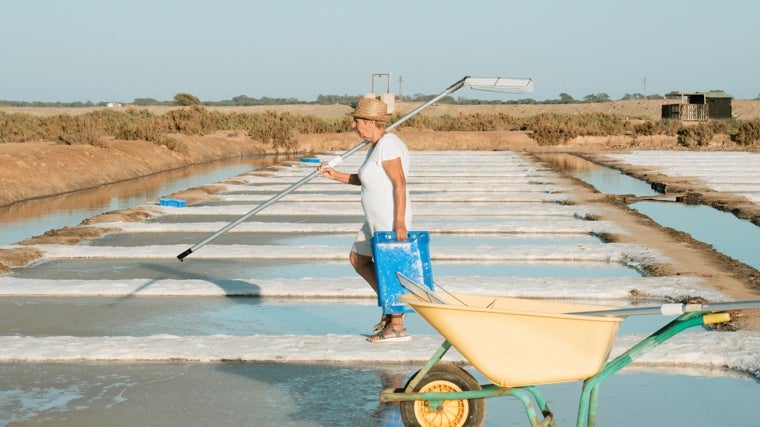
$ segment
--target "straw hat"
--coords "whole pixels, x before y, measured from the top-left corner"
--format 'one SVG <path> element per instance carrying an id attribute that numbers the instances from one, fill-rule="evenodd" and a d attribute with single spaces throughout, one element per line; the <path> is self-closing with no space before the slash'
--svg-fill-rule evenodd
<path id="1" fill-rule="evenodd" d="M 369 120 L 374 120 L 384 122 L 390 119 L 391 115 L 387 113 L 387 105 L 383 102 L 374 98 L 360 98 L 353 113 L 347 115 L 357 118 Z"/>

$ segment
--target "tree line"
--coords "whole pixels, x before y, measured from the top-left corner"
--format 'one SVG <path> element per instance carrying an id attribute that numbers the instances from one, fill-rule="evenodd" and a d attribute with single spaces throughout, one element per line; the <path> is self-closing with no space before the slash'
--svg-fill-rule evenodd
<path id="1" fill-rule="evenodd" d="M 191 106 L 195 105 L 212 106 L 252 106 L 304 104 L 331 105 L 335 104 L 352 105 L 356 103 L 360 97 L 356 95 L 319 95 L 315 101 L 305 101 L 294 98 L 275 98 L 267 97 L 255 98 L 244 95 L 240 95 L 227 100 L 217 101 L 202 101 L 194 95 L 187 93 L 177 93 L 172 100 L 161 101 L 153 98 L 136 98 L 129 104 L 136 106 Z M 443 104 L 475 105 L 528 104 L 562 104 L 585 103 L 600 103 L 613 101 L 607 93 L 599 93 L 589 94 L 580 99 L 576 99 L 567 93 L 560 93 L 558 99 L 549 99 L 541 101 L 530 98 L 525 98 L 513 100 L 483 100 L 449 96 L 442 98 L 439 102 Z M 105 107 L 112 106 L 113 102 L 53 102 L 0 100 L 0 105 L 19 107 L 57 107 L 61 108 L 94 107 Z M 618 100 L 671 99 L 680 99 L 680 91 L 671 91 L 664 95 L 654 94 L 645 95 L 640 93 L 626 94 Z M 397 97 L 400 102 L 426 102 L 438 95 L 415 94 Z"/>

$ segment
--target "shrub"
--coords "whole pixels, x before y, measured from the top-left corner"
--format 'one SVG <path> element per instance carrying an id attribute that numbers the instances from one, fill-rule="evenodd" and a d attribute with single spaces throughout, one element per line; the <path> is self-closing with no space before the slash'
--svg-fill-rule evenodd
<path id="1" fill-rule="evenodd" d="M 98 131 L 93 130 L 91 131 L 85 131 L 69 132 L 58 136 L 57 142 L 61 144 L 72 145 L 90 145 L 102 147 L 106 147 L 106 136 Z"/>
<path id="2" fill-rule="evenodd" d="M 322 119 L 309 115 L 303 116 L 297 115 L 293 115 L 289 113 L 282 113 L 282 117 L 291 124 L 292 127 L 297 131 L 301 133 L 335 133 L 348 131 L 352 131 L 350 118 L 344 118 L 334 121 L 330 121 Z"/>
<path id="3" fill-rule="evenodd" d="M 458 114 L 457 116 L 445 115 L 436 117 L 424 115 L 415 116 L 406 122 L 405 125 L 413 128 L 430 129 L 436 131 L 486 131 L 509 130 L 517 130 L 524 127 L 524 121 L 509 115 L 501 113 L 497 114 L 485 114 L 477 113 L 475 114 Z"/>
<path id="4" fill-rule="evenodd" d="M 678 130 L 677 135 L 679 144 L 686 147 L 703 146 L 708 145 L 714 135 L 713 127 L 708 123 L 700 123 L 694 126 L 683 127 Z"/>
<path id="5" fill-rule="evenodd" d="M 663 119 L 658 121 L 658 125 L 662 133 L 668 136 L 676 136 L 678 131 L 680 128 L 680 123 L 678 120 L 668 119 Z"/>
<path id="6" fill-rule="evenodd" d="M 272 143 L 275 148 L 283 148 L 290 149 L 294 147 L 293 132 L 292 126 L 288 121 L 286 115 L 281 115 L 272 111 L 268 111 L 263 114 L 255 115 L 247 132 L 250 137 L 266 143 Z"/>
<path id="7" fill-rule="evenodd" d="M 112 135 L 123 125 L 130 120 L 129 116 L 121 112 L 110 109 L 102 109 L 83 114 L 77 117 L 82 126 L 92 129 L 96 129 L 103 134 Z"/>
<path id="8" fill-rule="evenodd" d="M 191 135 L 201 135 L 211 133 L 219 129 L 218 113 L 213 113 L 201 106 L 198 105 L 186 108 L 170 110 L 163 115 L 160 120 L 166 131 L 172 133 L 176 132 Z"/>
<path id="9" fill-rule="evenodd" d="M 14 113 L 9 114 L 0 111 L 0 143 L 6 143 L 23 142 L 38 139 L 43 139 L 40 137 L 42 130 L 42 123 L 40 118 L 25 114 Z"/>
<path id="10" fill-rule="evenodd" d="M 730 128 L 729 124 L 725 121 L 721 120 L 712 120 L 708 122 L 708 123 L 712 130 L 714 134 L 730 134 Z"/>
<path id="11" fill-rule="evenodd" d="M 638 123 L 633 125 L 633 134 L 636 136 L 650 136 L 659 134 L 662 132 L 660 128 L 656 122 L 646 121 L 642 123 Z"/>
<path id="12" fill-rule="evenodd" d="M 156 143 L 162 143 L 164 136 L 164 130 L 160 122 L 157 120 L 151 119 L 153 120 L 137 121 L 130 121 L 125 123 L 116 131 L 114 135 L 117 139 L 130 140 L 143 140 Z"/>
<path id="13" fill-rule="evenodd" d="M 59 140 L 60 137 L 68 133 L 75 133 L 80 131 L 76 117 L 65 114 L 60 114 L 48 117 L 43 119 L 43 125 L 41 130 L 40 139 L 51 140 Z"/>
<path id="14" fill-rule="evenodd" d="M 760 120 L 751 120 L 749 121 L 742 121 L 738 123 L 736 131 L 731 137 L 732 140 L 738 144 L 747 146 L 754 145 L 760 141 Z"/>
<path id="15" fill-rule="evenodd" d="M 532 133 L 533 137 L 539 145 L 557 145 L 572 139 L 580 135 L 580 127 L 566 116 L 554 114 L 542 114 L 529 118 L 527 127 Z"/>
<path id="16" fill-rule="evenodd" d="M 81 144 L 100 146 L 105 146 L 105 136 L 113 132 L 105 125 L 106 121 L 102 120 L 101 116 L 87 113 L 79 116 L 61 115 L 53 116 L 46 121 L 46 128 L 48 135 L 46 139 L 54 139 L 59 143 L 70 145 L 83 145 Z"/>
<path id="17" fill-rule="evenodd" d="M 194 106 L 202 104 L 199 99 L 193 95 L 188 93 L 179 93 L 174 96 L 174 101 L 177 105 L 184 106 Z"/>
<path id="18" fill-rule="evenodd" d="M 329 133 L 352 132 L 351 119 L 346 117 L 330 119 L 269 111 L 262 114 L 224 113 L 208 110 L 198 104 L 172 110 L 158 117 L 146 109 L 129 109 L 125 111 L 106 108 L 79 115 L 63 114 L 45 117 L 0 112 L 0 143 L 46 140 L 67 144 L 83 144 L 102 145 L 108 136 L 126 140 L 145 140 L 166 146 L 176 151 L 187 150 L 167 135 L 174 133 L 201 135 L 219 131 L 244 132 L 252 138 L 271 144 L 276 148 L 290 150 L 295 148 L 295 135 L 299 133 Z M 402 126 L 439 131 L 486 131 L 517 130 L 530 131 L 539 145 L 553 145 L 563 143 L 579 136 L 600 136 L 630 134 L 637 136 L 664 134 L 677 137 L 680 145 L 690 147 L 707 145 L 716 134 L 728 134 L 737 144 L 752 145 L 760 142 L 760 120 L 742 121 L 733 119 L 728 121 L 712 121 L 691 126 L 683 126 L 676 120 L 645 121 L 633 124 L 622 116 L 601 113 L 589 114 L 544 114 L 527 117 L 516 117 L 503 114 L 488 114 L 478 113 L 437 116 L 419 114 L 406 121 Z M 397 112 L 393 120 L 400 118 Z"/>
<path id="19" fill-rule="evenodd" d="M 218 125 L 221 130 L 233 131 L 242 130 L 247 130 L 253 122 L 252 116 L 254 115 L 242 113 L 232 112 L 233 113 L 223 114 L 218 117 Z"/>
<path id="20" fill-rule="evenodd" d="M 437 126 L 437 122 L 440 118 L 431 117 L 431 116 L 420 114 L 410 118 L 405 122 L 401 125 L 407 127 L 421 129 L 433 129 Z"/>

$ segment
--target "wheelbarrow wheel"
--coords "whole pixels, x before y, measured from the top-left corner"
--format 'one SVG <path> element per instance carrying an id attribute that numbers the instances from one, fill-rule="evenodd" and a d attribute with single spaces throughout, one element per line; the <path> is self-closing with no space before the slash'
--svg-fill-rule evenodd
<path id="1" fill-rule="evenodd" d="M 400 401 L 401 418 L 406 427 L 454 427 L 477 426 L 482 425 L 485 415 L 485 400 L 481 399 L 446 400 L 436 401 Z M 419 393 L 454 392 L 480 390 L 481 386 L 474 377 L 460 367 L 446 363 L 438 363 L 432 367 L 424 377 L 411 392 Z M 409 379 L 407 386 L 418 375 L 419 371 Z"/>

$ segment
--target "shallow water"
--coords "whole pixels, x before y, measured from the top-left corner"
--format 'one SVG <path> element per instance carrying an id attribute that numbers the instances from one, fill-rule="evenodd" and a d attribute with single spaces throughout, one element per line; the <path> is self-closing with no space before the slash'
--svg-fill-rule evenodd
<path id="1" fill-rule="evenodd" d="M 194 336 L 219 334 L 239 336 L 301 334 L 305 335 L 350 334 L 356 335 L 366 333 L 366 326 L 377 320 L 377 302 L 370 298 L 363 299 L 229 297 L 207 298 L 181 297 L 145 298 L 129 297 L 110 298 L 94 297 L 79 298 L 69 297 L 16 297 L 0 299 L 0 336 L 35 336 L 40 337 L 56 335 L 84 337 L 109 336 L 149 336 L 157 333 L 181 336 Z M 674 316 L 631 316 L 621 324 L 620 334 L 651 333 L 671 320 Z M 408 329 L 418 335 L 439 334 L 419 316 L 408 314 L 406 324 Z M 335 316 L 336 310 L 341 316 Z"/>
<path id="2" fill-rule="evenodd" d="M 40 364 L 0 364 L 0 375 L 7 383 L 19 384 L 18 388 L 0 390 L 0 425 L 21 421 L 12 425 L 83 426 L 109 425 L 114 426 L 152 425 L 171 426 L 200 425 L 210 426 L 255 425 L 312 426 L 401 426 L 397 405 L 380 403 L 378 394 L 386 388 L 402 386 L 419 367 L 405 365 L 382 367 L 365 365 L 239 364 L 149 363 L 145 364 L 69 363 Z M 607 379 L 600 388 L 597 425 L 623 427 L 683 425 L 707 426 L 734 425 L 753 426 L 757 415 L 753 410 L 760 399 L 760 389 L 756 382 L 728 376 L 726 372 L 691 372 L 686 375 L 624 371 Z M 575 425 L 580 388 L 579 381 L 539 387 L 560 426 Z M 528 423 L 522 405 L 511 397 L 487 398 L 485 426 L 524 426 Z M 483 383 L 482 377 L 475 373 L 475 377 Z"/>
<path id="3" fill-rule="evenodd" d="M 648 216 L 658 224 L 688 233 L 695 239 L 711 245 L 718 251 L 742 262 L 760 271 L 760 253 L 757 249 L 756 242 L 760 241 L 760 228 L 748 221 L 740 219 L 733 215 L 704 205 L 688 205 L 666 201 L 658 202 L 643 201 L 630 204 L 631 207 Z M 561 163 L 563 171 L 593 186 L 602 193 L 608 194 L 644 196 L 657 194 L 649 184 L 613 169 L 597 165 L 574 156 L 567 155 L 575 158 L 570 161 L 566 159 Z"/>
<path id="4" fill-rule="evenodd" d="M 638 202 L 630 205 L 635 209 L 648 216 L 661 225 L 689 233 L 693 238 L 711 245 L 718 251 L 754 268 L 760 270 L 760 252 L 757 248 L 757 242 L 760 242 L 760 228 L 748 221 L 739 219 L 732 214 L 702 205 L 687 205 L 674 203 Z"/>
<path id="5" fill-rule="evenodd" d="M 278 335 L 297 334 L 308 335 L 347 334 L 358 335 L 366 332 L 366 328 L 377 320 L 377 307 L 374 300 L 296 299 L 246 297 L 198 298 L 177 297 L 147 298 L 72 298 L 5 298 L 0 301 L 0 335 L 37 336 L 63 335 L 78 336 L 147 336 L 157 334 L 167 334 L 181 336 L 210 335 L 219 334 L 240 336 L 251 335 Z M 417 316 L 409 316 L 407 326 L 417 334 L 435 334 L 434 330 Z M 341 316 L 334 316 L 337 310 Z"/>
<path id="6" fill-rule="evenodd" d="M 259 167 L 270 165 L 278 159 L 269 155 L 259 157 L 243 157 L 191 166 L 173 171 L 164 172 L 146 177 L 66 194 L 21 202 L 6 206 L 0 207 L 0 245 L 12 244 L 33 236 L 40 235 L 49 230 L 75 226 L 85 219 L 101 213 L 129 208 L 141 203 L 154 200 L 172 193 L 232 177 Z"/>
<path id="7" fill-rule="evenodd" d="M 140 278 L 183 279 L 195 278 L 214 281 L 219 283 L 240 278 L 272 279 L 277 278 L 291 279 L 301 277 L 305 274 L 310 277 L 346 277 L 355 274 L 351 266 L 344 261 L 302 261 L 267 259 L 255 259 L 246 261 L 217 259 L 188 259 L 181 263 L 174 259 L 153 260 L 149 259 L 80 259 L 43 261 L 35 264 L 33 269 L 18 270 L 13 273 L 14 277 L 29 279 L 42 279 L 54 277 L 60 280 L 72 279 L 89 280 L 110 280 Z M 604 262 L 576 262 L 572 261 L 558 262 L 496 262 L 490 263 L 442 261 L 435 264 L 435 275 L 455 276 L 507 277 L 640 277 L 640 273 L 621 264 Z"/>
<path id="8" fill-rule="evenodd" d="M 644 182 L 622 173 L 614 169 L 599 166 L 581 169 L 570 172 L 573 176 L 584 181 L 593 186 L 602 193 L 622 195 L 631 194 L 637 196 L 644 196 L 657 194 L 648 183 Z"/>

